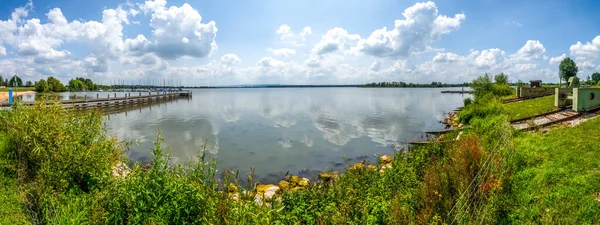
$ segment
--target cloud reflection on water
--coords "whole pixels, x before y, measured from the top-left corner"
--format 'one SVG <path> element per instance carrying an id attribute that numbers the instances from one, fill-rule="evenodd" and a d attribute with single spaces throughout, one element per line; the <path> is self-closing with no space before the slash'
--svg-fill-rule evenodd
<path id="1" fill-rule="evenodd" d="M 143 142 L 135 151 L 149 153 L 158 129 L 162 128 L 165 144 L 173 148 L 173 155 L 178 161 L 194 157 L 207 140 L 207 150 L 217 156 L 223 165 L 242 168 L 257 167 L 268 172 L 279 170 L 291 163 L 302 168 L 314 166 L 315 162 L 310 159 L 331 160 L 339 159 L 346 154 L 365 154 L 374 153 L 378 147 L 390 147 L 391 143 L 407 141 L 419 136 L 422 131 L 441 128 L 437 122 L 444 113 L 461 105 L 463 97 L 458 95 L 440 95 L 440 89 L 374 89 L 352 88 L 308 88 L 306 89 L 206 89 L 194 90 L 193 97 L 190 101 L 185 101 L 142 109 L 136 113 L 112 115 L 107 122 L 109 129 L 120 138 L 139 139 Z M 265 158 L 271 159 L 268 163 Z"/>

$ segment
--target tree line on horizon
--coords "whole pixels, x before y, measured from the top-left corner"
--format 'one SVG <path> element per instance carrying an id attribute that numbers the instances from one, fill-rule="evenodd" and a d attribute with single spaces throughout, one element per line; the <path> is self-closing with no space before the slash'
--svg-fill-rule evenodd
<path id="1" fill-rule="evenodd" d="M 359 85 L 359 87 L 468 87 L 469 83 L 466 82 L 461 84 L 450 84 L 439 82 L 433 82 L 430 84 L 408 83 L 402 82 L 372 82 L 374 83 L 370 83 Z"/>
<path id="2" fill-rule="evenodd" d="M 53 92 L 76 91 L 96 91 L 104 88 L 108 88 L 111 86 L 106 86 L 95 84 L 92 80 L 88 78 L 78 77 L 70 80 L 66 86 L 62 84 L 60 80 L 50 75 L 46 80 L 42 79 L 34 83 L 37 92 Z"/>
<path id="3" fill-rule="evenodd" d="M 430 84 L 426 84 L 398 82 L 375 82 L 359 85 L 359 87 L 426 87 L 467 87 L 471 84 L 467 82 L 460 84 L 450 84 L 438 82 L 435 81 Z M 571 58 L 567 57 L 560 62 L 559 69 L 559 77 L 561 81 L 568 82 L 569 78 L 573 77 L 577 77 L 577 73 L 579 72 L 578 68 L 576 64 Z M 512 85 L 517 86 L 524 86 L 525 82 L 519 80 L 516 82 L 512 83 L 508 81 L 508 76 L 503 73 L 501 73 L 494 76 L 493 78 L 496 83 L 500 83 Z M 587 76 L 585 81 L 581 81 L 580 84 L 590 85 L 591 86 L 596 85 L 600 86 L 600 72 L 595 72 Z M 556 83 L 551 82 L 546 82 L 546 84 L 553 85 Z M 491 81 L 492 77 L 486 73 L 486 75 Z"/>
<path id="4" fill-rule="evenodd" d="M 32 87 L 35 85 L 30 81 L 26 81 L 24 84 L 21 78 L 16 75 L 15 75 L 9 79 L 8 78 L 4 79 L 1 75 L 0 78 L 0 87 Z"/>

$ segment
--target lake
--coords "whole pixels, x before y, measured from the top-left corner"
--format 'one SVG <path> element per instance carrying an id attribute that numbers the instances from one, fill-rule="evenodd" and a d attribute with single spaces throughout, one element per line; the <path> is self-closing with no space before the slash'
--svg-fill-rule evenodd
<path id="1" fill-rule="evenodd" d="M 443 129 L 443 125 L 439 123 L 445 113 L 461 106 L 466 95 L 454 94 L 441 94 L 441 90 L 460 90 L 460 88 L 246 88 L 217 89 L 194 89 L 192 98 L 173 101 L 107 116 L 106 125 L 110 132 L 123 140 L 138 140 L 139 144 L 131 148 L 128 154 L 131 160 L 145 163 L 151 160 L 151 151 L 159 129 L 165 139 L 164 143 L 171 151 L 173 162 L 185 162 L 196 156 L 205 144 L 211 154 L 218 159 L 218 165 L 222 170 L 227 168 L 240 171 L 240 177 L 245 177 L 250 167 L 255 168 L 256 179 L 274 182 L 287 170 L 294 174 L 343 168 L 344 157 L 351 159 L 351 163 L 363 160 L 376 161 L 374 154 L 391 154 L 409 141 L 421 138 L 424 131 Z M 63 93 L 61 98 L 67 99 L 74 93 Z M 94 98 L 97 93 L 86 93 Z M 76 93 L 79 98 L 84 93 Z"/>

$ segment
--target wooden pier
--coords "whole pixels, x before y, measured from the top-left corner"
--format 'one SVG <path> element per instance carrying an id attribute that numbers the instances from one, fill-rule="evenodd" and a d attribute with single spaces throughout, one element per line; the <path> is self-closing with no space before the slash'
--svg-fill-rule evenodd
<path id="1" fill-rule="evenodd" d="M 459 94 L 471 94 L 475 93 L 473 91 L 463 90 L 449 90 L 445 91 L 441 91 L 441 93 Z"/>
<path id="2" fill-rule="evenodd" d="M 88 98 L 85 94 L 83 99 L 65 100 L 57 101 L 57 103 L 65 105 L 67 107 L 73 107 L 81 109 L 92 108 L 113 107 L 117 106 L 143 104 L 147 102 L 152 102 L 161 101 L 178 98 L 187 98 L 192 96 L 191 91 L 177 91 L 175 92 L 162 92 L 164 93 L 157 92 L 156 94 L 150 93 L 145 94 L 145 93 L 138 92 L 137 95 L 131 95 L 131 93 L 125 93 L 124 96 L 117 97 L 116 93 L 106 95 L 106 98 L 99 98 L 101 94 L 97 94 L 95 98 Z M 27 105 L 34 105 L 39 103 L 33 102 L 22 102 L 22 104 Z M 0 107 L 6 107 L 11 106 L 6 102 L 4 103 L 0 103 Z M 54 102 L 48 100 L 47 104 L 53 104 Z"/>

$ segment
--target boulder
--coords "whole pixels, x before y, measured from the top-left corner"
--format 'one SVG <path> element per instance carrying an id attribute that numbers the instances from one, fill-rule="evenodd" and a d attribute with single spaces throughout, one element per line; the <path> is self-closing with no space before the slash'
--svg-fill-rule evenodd
<path id="1" fill-rule="evenodd" d="M 305 187 L 309 186 L 310 182 L 309 179 L 305 178 L 302 178 L 298 184 L 299 187 Z"/>
<path id="2" fill-rule="evenodd" d="M 297 175 L 292 175 L 291 177 L 290 175 L 289 181 L 292 185 L 293 186 L 299 185 L 298 184 L 300 181 L 300 177 L 296 176 Z"/>
<path id="3" fill-rule="evenodd" d="M 126 164 L 121 162 L 117 164 L 112 167 L 112 176 L 118 178 L 124 178 L 128 176 L 131 170 Z"/>
<path id="4" fill-rule="evenodd" d="M 393 159 L 391 156 L 385 155 L 383 155 L 379 157 L 378 162 L 380 165 L 384 164 L 391 163 Z"/>
<path id="5" fill-rule="evenodd" d="M 261 184 L 256 187 L 257 195 L 264 195 L 265 198 L 271 198 L 277 193 L 280 191 L 280 187 L 276 185 L 271 184 L 267 184 L 263 185 Z"/>
<path id="6" fill-rule="evenodd" d="M 290 189 L 290 183 L 284 180 L 282 180 L 278 183 L 280 184 L 278 185 L 281 190 L 286 191 Z"/>
<path id="7" fill-rule="evenodd" d="M 320 173 L 319 175 L 319 179 L 326 182 L 333 181 L 337 179 L 338 177 L 338 173 L 334 171 L 335 172 L 327 173 Z"/>
<path id="8" fill-rule="evenodd" d="M 373 165 L 368 165 L 367 168 L 367 170 L 374 171 L 376 171 L 378 169 L 377 166 Z"/>
<path id="9" fill-rule="evenodd" d="M 351 165 L 349 169 L 352 170 L 360 170 L 365 168 L 365 166 L 363 162 L 358 162 L 360 163 L 356 163 L 352 165 Z"/>
<path id="10" fill-rule="evenodd" d="M 387 169 L 393 168 L 392 167 L 392 163 L 390 163 L 392 162 L 381 165 L 380 172 L 382 172 L 382 173 Z"/>

